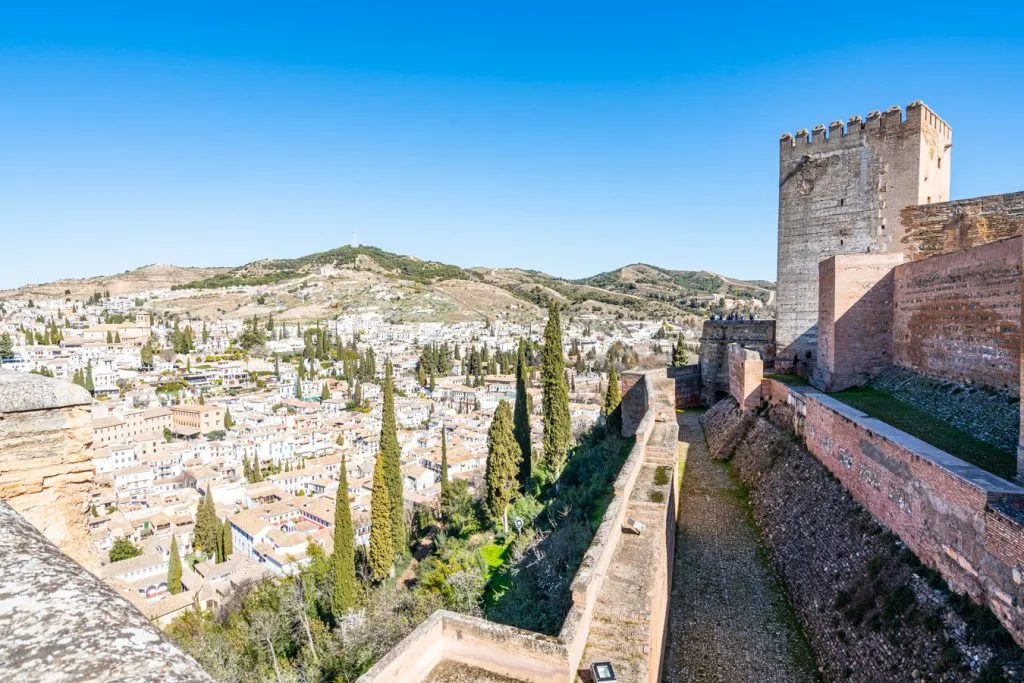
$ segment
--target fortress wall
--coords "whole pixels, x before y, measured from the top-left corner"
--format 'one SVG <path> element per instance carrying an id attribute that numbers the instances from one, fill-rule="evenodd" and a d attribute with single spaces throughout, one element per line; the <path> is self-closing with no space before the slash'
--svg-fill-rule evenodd
<path id="1" fill-rule="evenodd" d="M 755 351 L 745 349 L 737 344 L 730 344 L 729 349 L 729 382 L 730 394 L 741 408 L 745 410 L 752 410 L 758 407 L 761 401 L 761 384 L 764 373 L 764 364 L 759 354 Z"/>
<path id="2" fill-rule="evenodd" d="M 667 376 L 675 381 L 675 404 L 677 408 L 694 407 L 701 405 L 700 397 L 701 393 L 701 371 L 699 362 L 681 367 L 669 367 Z"/>
<path id="3" fill-rule="evenodd" d="M 900 212 L 900 221 L 903 232 L 903 248 L 908 260 L 914 261 L 933 256 L 967 249 L 1006 238 L 1024 234 L 1024 191 L 945 202 L 907 206 Z"/>
<path id="4" fill-rule="evenodd" d="M 879 522 L 896 534 L 922 561 L 938 570 L 954 590 L 968 593 L 974 600 L 988 604 L 1019 643 L 1024 643 L 1024 584 L 1020 571 L 1024 568 L 1024 530 L 1018 510 L 1024 509 L 1024 489 L 969 464 L 819 392 L 807 392 L 804 432 L 806 447 Z"/>
<path id="5" fill-rule="evenodd" d="M 897 266 L 894 275 L 893 359 L 895 364 L 930 377 L 965 384 L 975 384 L 1020 395 L 1020 346 L 1022 237 L 1014 237 L 955 252 Z"/>
<path id="6" fill-rule="evenodd" d="M 775 321 L 769 320 L 741 321 L 717 321 L 709 320 L 704 322 L 701 340 L 700 357 L 701 404 L 711 407 L 723 395 L 729 393 L 729 371 L 728 348 L 731 343 L 738 343 L 741 347 L 758 351 L 764 362 L 765 367 L 773 367 L 775 357 Z"/>
<path id="7" fill-rule="evenodd" d="M 901 254 L 857 254 L 834 256 L 819 263 L 818 359 L 813 379 L 815 386 L 827 391 L 836 391 L 864 383 L 892 361 L 893 268 L 904 260 Z"/>
<path id="8" fill-rule="evenodd" d="M 64 552 L 86 567 L 95 566 L 95 559 L 90 555 L 86 510 L 89 491 L 93 478 L 93 469 L 88 449 L 92 439 L 90 396 L 84 389 L 69 383 L 32 374 L 0 371 L 0 499 L 4 499 Z"/>
<path id="9" fill-rule="evenodd" d="M 949 199 L 951 127 L 918 101 L 908 106 L 904 118 L 899 107 L 869 114 L 866 121 L 855 115 L 844 125 L 841 121 L 781 136 L 779 162 L 778 279 L 777 317 L 778 323 L 779 366 L 783 371 L 812 369 L 817 348 L 818 300 L 818 263 L 836 254 L 891 253 L 903 251 L 903 229 L 899 212 L 905 207 Z"/>

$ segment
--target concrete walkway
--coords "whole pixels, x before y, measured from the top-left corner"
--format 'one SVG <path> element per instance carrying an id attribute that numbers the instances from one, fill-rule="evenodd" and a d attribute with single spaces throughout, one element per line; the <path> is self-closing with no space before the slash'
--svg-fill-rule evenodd
<path id="1" fill-rule="evenodd" d="M 767 564 L 740 488 L 729 476 L 727 465 L 712 461 L 698 419 L 700 412 L 688 411 L 679 414 L 680 450 L 686 459 L 682 482 L 664 675 L 664 683 L 812 681 L 819 679 L 813 657 L 785 597 L 784 589 Z"/>

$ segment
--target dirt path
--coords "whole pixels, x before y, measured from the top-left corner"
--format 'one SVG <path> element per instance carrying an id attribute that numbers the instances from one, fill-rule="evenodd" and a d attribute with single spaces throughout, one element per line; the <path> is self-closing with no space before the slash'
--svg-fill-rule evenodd
<path id="1" fill-rule="evenodd" d="M 747 512 L 744 491 L 730 478 L 727 466 L 711 460 L 696 412 L 687 411 L 679 415 L 681 450 L 687 451 L 682 485 L 664 676 L 664 683 L 817 681 L 816 664 L 776 576 L 767 564 L 757 532 Z"/>

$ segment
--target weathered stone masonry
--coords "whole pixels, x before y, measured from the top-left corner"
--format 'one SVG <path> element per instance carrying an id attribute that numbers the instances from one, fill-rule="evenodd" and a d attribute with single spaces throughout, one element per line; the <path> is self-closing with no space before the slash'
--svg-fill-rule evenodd
<path id="1" fill-rule="evenodd" d="M 729 381 L 729 345 L 735 343 L 742 347 L 758 352 L 766 367 L 772 367 L 775 355 L 775 320 L 738 321 L 720 320 L 709 320 L 704 322 L 700 344 L 701 403 L 707 406 L 713 405 L 720 398 L 730 392 Z"/>
<path id="2" fill-rule="evenodd" d="M 905 207 L 948 200 L 952 128 L 919 101 L 907 107 L 905 119 L 899 107 L 869 114 L 866 121 L 855 115 L 845 125 L 840 121 L 791 134 L 783 134 L 780 141 L 778 243 L 778 295 L 777 314 L 778 368 L 811 372 L 817 350 L 818 298 L 818 263 L 837 254 L 902 252 L 904 235 L 900 215 Z"/>
<path id="3" fill-rule="evenodd" d="M 774 402 L 790 404 L 792 418 L 789 428 L 804 438 L 808 451 L 830 470 L 857 501 L 877 520 L 896 534 L 925 563 L 937 569 L 952 587 L 989 606 L 1018 642 L 1024 644 L 1024 521 L 1019 511 L 1024 510 L 1024 489 L 967 463 L 828 396 L 812 390 L 799 390 L 766 378 L 762 394 Z"/>

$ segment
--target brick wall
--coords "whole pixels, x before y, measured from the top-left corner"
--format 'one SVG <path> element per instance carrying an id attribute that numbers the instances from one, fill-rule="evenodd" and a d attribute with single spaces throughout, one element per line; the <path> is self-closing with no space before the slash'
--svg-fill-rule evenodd
<path id="1" fill-rule="evenodd" d="M 894 273 L 895 293 L 893 327 L 895 364 L 931 377 L 961 383 L 982 385 L 1019 395 L 1022 237 L 1015 237 L 956 252 L 897 266 Z"/>
<path id="2" fill-rule="evenodd" d="M 917 205 L 905 207 L 900 213 L 904 250 L 909 260 L 917 260 L 927 257 L 966 249 L 1005 238 L 1024 234 L 1024 191 L 945 202 Z"/>
<path id="3" fill-rule="evenodd" d="M 679 367 L 669 367 L 666 375 L 675 382 L 675 404 L 676 408 L 694 407 L 701 404 L 700 396 L 701 392 L 701 378 L 700 363 Z"/>
<path id="4" fill-rule="evenodd" d="M 1024 600 L 1021 572 L 1024 567 L 1024 529 L 1015 510 L 1024 506 L 1024 489 L 970 465 L 823 394 L 807 393 L 804 433 L 807 448 L 879 522 L 894 532 L 923 562 L 939 570 L 953 588 L 989 605 L 1019 643 L 1024 643 L 1024 613 L 1019 606 Z"/>
<path id="5" fill-rule="evenodd" d="M 901 254 L 857 254 L 835 256 L 819 263 L 819 297 L 818 358 L 813 377 L 815 386 L 827 391 L 836 391 L 865 383 L 892 361 L 893 268 L 904 260 Z"/>
<path id="6" fill-rule="evenodd" d="M 700 348 L 701 404 L 711 406 L 723 396 L 729 393 L 729 379 L 728 346 L 733 343 L 759 352 L 764 360 L 765 367 L 773 367 L 775 355 L 775 321 L 769 320 L 743 321 L 709 321 L 704 322 Z"/>
<path id="7" fill-rule="evenodd" d="M 621 405 L 622 426 L 621 431 L 624 436 L 632 436 L 636 431 L 640 422 L 648 408 L 648 399 L 645 387 L 644 374 L 640 372 L 625 372 L 620 379 L 620 389 L 622 398 Z"/>
<path id="8" fill-rule="evenodd" d="M 730 395 L 734 398 L 741 409 L 750 410 L 757 408 L 761 400 L 761 384 L 764 374 L 764 365 L 760 356 L 756 351 L 745 349 L 737 344 L 730 344 L 729 349 L 729 383 Z"/>

